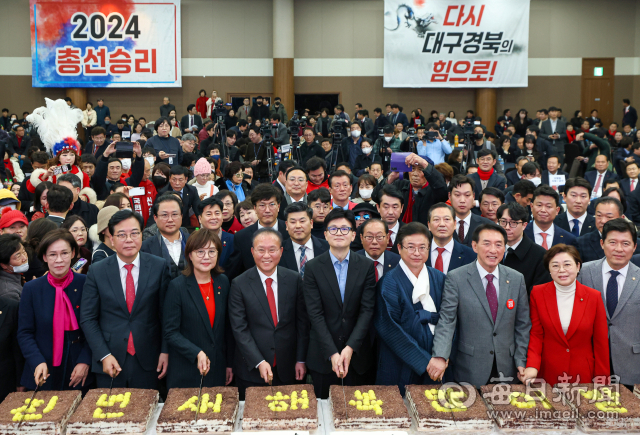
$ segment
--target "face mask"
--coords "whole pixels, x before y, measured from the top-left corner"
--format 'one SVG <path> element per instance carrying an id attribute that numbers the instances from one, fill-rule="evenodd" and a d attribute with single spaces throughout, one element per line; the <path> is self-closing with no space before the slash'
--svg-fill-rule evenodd
<path id="1" fill-rule="evenodd" d="M 258 106 L 262 105 L 262 102 L 261 101 L 257 101 L 256 103 Z"/>
<path id="2" fill-rule="evenodd" d="M 131 159 L 121 159 L 122 167 L 124 171 L 128 171 L 131 167 Z"/>
<path id="3" fill-rule="evenodd" d="M 373 189 L 360 189 L 359 192 L 361 198 L 366 199 L 370 199 L 373 191 Z"/>
<path id="4" fill-rule="evenodd" d="M 17 120 L 15 119 L 17 118 L 13 117 L 11 118 L 11 122 L 13 122 Z"/>
<path id="5" fill-rule="evenodd" d="M 27 262 L 19 266 L 13 266 L 13 272 L 16 273 L 24 273 L 28 271 L 29 269 L 29 263 Z"/>
<path id="6" fill-rule="evenodd" d="M 356 138 L 360 137 L 361 133 L 361 131 L 357 130 L 353 130 L 355 131 L 351 131 L 351 136 L 355 138 Z"/>
<path id="7" fill-rule="evenodd" d="M 122 121 L 126 123 L 126 118 L 122 118 Z"/>
<path id="8" fill-rule="evenodd" d="M 483 138 L 483 133 L 476 133 L 475 136 L 475 138 L 479 140 Z"/>
<path id="9" fill-rule="evenodd" d="M 362 149 L 362 151 L 364 154 L 368 154 L 372 152 L 372 147 L 366 147 Z"/>
<path id="10" fill-rule="evenodd" d="M 277 100 L 275 103 L 275 106 L 279 106 L 280 104 L 279 100 L 278 102 Z"/>
<path id="11" fill-rule="evenodd" d="M 532 181 L 537 188 L 541 183 L 541 179 L 540 177 L 537 177 L 530 179 L 531 183 Z"/>
<path id="12" fill-rule="evenodd" d="M 167 182 L 166 178 L 159 176 L 153 176 L 152 179 L 152 181 L 155 187 L 162 187 L 166 185 L 168 183 Z"/>
<path id="13" fill-rule="evenodd" d="M 194 166 L 190 166 L 189 169 L 192 173 L 194 170 Z"/>
<path id="14" fill-rule="evenodd" d="M 105 122 L 105 125 L 109 125 L 110 123 L 110 121 L 108 120 L 103 121 Z"/>
<path id="15" fill-rule="evenodd" d="M 145 160 L 149 163 L 151 167 L 153 167 L 155 162 L 155 158 L 153 157 L 145 157 Z"/>
<path id="16" fill-rule="evenodd" d="M 215 159 L 213 160 L 218 160 L 220 159 L 220 155 L 212 155 L 211 158 Z"/>
<path id="17" fill-rule="evenodd" d="M 384 136 L 384 139 L 386 142 L 390 142 L 392 139 L 392 137 L 390 137 Z"/>

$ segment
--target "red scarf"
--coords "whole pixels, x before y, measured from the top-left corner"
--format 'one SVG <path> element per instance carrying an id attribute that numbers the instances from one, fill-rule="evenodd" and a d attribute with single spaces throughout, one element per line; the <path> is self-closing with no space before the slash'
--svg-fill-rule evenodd
<path id="1" fill-rule="evenodd" d="M 493 175 L 494 171 L 494 168 L 491 168 L 491 170 L 486 172 L 484 171 L 480 168 L 479 167 L 477 172 L 478 174 L 480 179 L 484 181 L 489 180 L 489 178 Z"/>
<path id="2" fill-rule="evenodd" d="M 567 130 L 566 132 L 568 141 L 570 143 L 574 142 L 576 138 L 576 131 L 571 131 Z"/>
<path id="3" fill-rule="evenodd" d="M 413 221 L 413 206 L 415 202 L 415 199 L 413 186 L 410 186 L 409 196 L 408 198 L 407 207 L 404 214 L 402 221 L 404 223 L 409 223 Z M 426 187 L 430 184 L 427 181 L 426 183 L 421 189 Z"/>
<path id="4" fill-rule="evenodd" d="M 12 179 L 16 178 L 15 177 L 15 174 L 13 165 L 10 159 L 5 159 L 4 161 L 5 169 L 9 172 Z"/>

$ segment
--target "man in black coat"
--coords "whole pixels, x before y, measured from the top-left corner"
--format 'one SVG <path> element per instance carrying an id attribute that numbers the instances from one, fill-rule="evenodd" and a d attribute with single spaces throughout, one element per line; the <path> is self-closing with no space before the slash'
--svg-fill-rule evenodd
<path id="1" fill-rule="evenodd" d="M 629 99 L 623 99 L 623 107 L 624 105 L 623 113 L 624 111 L 622 125 L 629 125 L 633 128 L 635 128 L 638 117 L 636 109 L 631 106 Z"/>
<path id="2" fill-rule="evenodd" d="M 299 162 L 300 166 L 305 167 L 309 159 L 314 157 L 325 158 L 325 152 L 324 150 L 315 138 L 315 134 L 312 128 L 306 127 L 303 132 L 304 141 L 297 149 L 297 154 L 299 155 L 294 154 L 294 158 L 300 161 Z"/>
<path id="3" fill-rule="evenodd" d="M 200 203 L 200 198 L 197 190 L 194 186 L 187 184 L 188 176 L 188 168 L 177 165 L 171 168 L 169 182 L 166 186 L 158 191 L 158 196 L 159 196 L 167 192 L 174 192 L 178 193 L 182 201 L 183 208 L 182 213 L 182 227 L 191 227 L 190 216 L 193 214 L 197 214 L 198 207 Z M 152 221 L 152 217 L 150 216 L 148 221 Z"/>
<path id="4" fill-rule="evenodd" d="M 262 121 L 269 118 L 269 108 L 263 102 L 263 97 L 259 95 L 256 99 L 256 104 L 252 105 L 250 110 L 249 115 L 252 119 L 252 121 L 255 125 L 255 121 L 258 119 Z"/>
<path id="5" fill-rule="evenodd" d="M 0 401 L 3 401 L 6 396 L 10 393 L 16 391 L 16 387 L 19 386 L 24 366 L 24 359 L 16 336 L 18 328 L 19 297 L 14 297 L 11 293 L 0 294 L 0 369 L 3 374 L 0 378 Z"/>
<path id="6" fill-rule="evenodd" d="M 304 283 L 304 297 L 311 326 L 310 342 L 306 362 L 313 379 L 314 388 L 317 398 L 328 398 L 330 384 L 361 385 L 360 380 L 374 362 L 374 355 L 372 351 L 372 341 L 368 335 L 374 311 L 376 289 L 375 270 L 374 263 L 365 257 L 351 252 L 349 247 L 355 236 L 356 221 L 352 211 L 334 208 L 325 219 L 326 228 L 325 237 L 330 246 L 330 250 L 312 260 L 306 265 Z"/>
<path id="7" fill-rule="evenodd" d="M 541 178 L 541 184 L 548 185 L 560 192 L 564 192 L 564 184 L 560 184 L 550 185 L 550 176 L 555 176 L 559 175 L 564 176 L 565 184 L 569 177 L 569 173 L 563 171 L 559 169 L 560 165 L 558 156 L 552 155 L 547 160 L 547 169 L 542 171 Z"/>
<path id="8" fill-rule="evenodd" d="M 123 209 L 114 214 L 109 221 L 109 231 L 116 254 L 91 266 L 83 290 L 81 312 L 81 326 L 92 352 L 92 372 L 96 373 L 97 388 L 107 388 L 111 385 L 117 388 L 132 388 L 157 389 L 159 380 L 166 375 L 168 363 L 168 347 L 162 335 L 162 315 L 165 295 L 170 281 L 166 260 L 139 251 L 142 243 L 143 217 L 131 210 Z"/>
<path id="9" fill-rule="evenodd" d="M 198 113 L 195 104 L 190 104 L 187 108 L 188 114 L 183 116 L 181 120 L 180 127 L 183 134 L 190 133 L 198 132 L 202 129 L 203 125 L 202 118 Z"/>
<path id="10" fill-rule="evenodd" d="M 459 174 L 453 177 L 449 185 L 449 199 L 455 211 L 455 230 L 453 235 L 453 239 L 471 248 L 473 234 L 476 228 L 483 223 L 494 223 L 490 220 L 471 212 L 471 210 L 474 206 L 475 202 L 474 190 L 475 184 L 473 180 L 467 176 Z"/>
<path id="11" fill-rule="evenodd" d="M 173 110 L 174 111 L 176 110 L 175 105 L 171 104 L 170 101 L 169 97 L 164 97 L 163 100 L 163 105 L 161 105 L 159 109 L 160 111 L 160 116 L 163 117 L 169 117 L 169 113 Z"/>
<path id="12" fill-rule="evenodd" d="M 323 239 L 319 239 L 311 234 L 313 226 L 313 211 L 308 205 L 301 202 L 295 202 L 286 207 L 284 215 L 286 224 L 286 228 L 290 238 L 283 241 L 283 252 L 280 261 L 280 265 L 288 269 L 298 272 L 304 277 L 304 271 L 307 262 L 327 251 L 329 247 L 328 243 Z"/>
<path id="13" fill-rule="evenodd" d="M 75 174 L 69 172 L 65 174 L 58 176 L 56 181 L 58 185 L 68 188 L 73 193 L 73 207 L 69 211 L 68 215 L 77 215 L 82 217 L 88 229 L 93 225 L 97 223 L 97 218 L 99 210 L 94 204 L 79 199 L 79 195 L 82 188 L 82 183 L 80 178 Z"/>
<path id="14" fill-rule="evenodd" d="M 241 401 L 247 387 L 273 385 L 289 385 L 302 380 L 306 374 L 306 366 L 307 348 L 309 344 L 309 325 L 304 302 L 301 274 L 278 266 L 282 253 L 282 239 L 280 233 L 270 228 L 262 228 L 255 233 L 253 238 L 252 253 L 256 265 L 233 280 L 229 297 L 229 318 L 235 341 L 235 352 L 233 366 Z"/>
<path id="15" fill-rule="evenodd" d="M 475 182 L 474 190 L 475 196 L 479 201 L 482 190 L 488 187 L 495 187 L 502 191 L 506 189 L 507 182 L 504 176 L 498 173 L 494 168 L 497 161 L 497 152 L 485 148 L 478 151 L 476 161 L 478 163 L 479 167 L 477 172 L 468 176 Z"/>
<path id="16" fill-rule="evenodd" d="M 19 157 L 25 158 L 28 149 L 31 145 L 31 138 L 27 135 L 25 135 L 25 130 L 23 126 L 19 125 L 14 130 L 15 134 L 10 134 L 7 142 L 10 156 Z"/>

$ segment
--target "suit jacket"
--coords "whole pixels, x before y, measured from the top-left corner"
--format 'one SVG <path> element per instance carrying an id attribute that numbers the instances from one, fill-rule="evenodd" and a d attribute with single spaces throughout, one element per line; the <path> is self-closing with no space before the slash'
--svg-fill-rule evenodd
<path id="1" fill-rule="evenodd" d="M 553 146 L 554 150 L 558 155 L 562 156 L 564 153 L 564 148 L 567 140 L 566 127 L 566 123 L 558 118 L 555 131 L 553 130 L 550 119 L 543 121 L 540 128 L 540 132 L 539 136 L 543 139 L 548 140 Z M 560 137 L 554 140 L 548 137 L 554 133 L 558 133 Z"/>
<path id="2" fill-rule="evenodd" d="M 299 272 L 296 257 L 297 253 L 294 252 L 293 244 L 291 239 L 287 239 L 283 241 L 283 252 L 280 261 L 278 265 L 295 272 Z M 314 258 L 329 250 L 329 245 L 324 239 L 320 239 L 312 235 L 311 234 L 312 245 L 313 243 Z"/>
<path id="3" fill-rule="evenodd" d="M 453 236 L 454 240 L 467 246 L 470 247 L 472 246 L 472 236 L 475 230 L 480 224 L 487 223 L 493 223 L 493 222 L 485 218 L 475 214 L 471 212 L 471 216 L 469 228 L 465 234 L 464 240 L 460 241 L 458 234 L 459 224 L 460 223 L 456 222 L 456 227 Z"/>
<path id="4" fill-rule="evenodd" d="M 72 209 L 68 213 L 68 215 L 77 215 L 83 218 L 88 228 L 97 223 L 97 217 L 99 210 L 96 205 L 90 203 L 82 200 L 78 198 L 74 204 Z"/>
<path id="5" fill-rule="evenodd" d="M 596 170 L 585 172 L 584 177 L 591 185 L 594 190 L 596 185 L 597 179 L 598 171 Z M 615 180 L 619 180 L 618 175 L 611 171 L 607 170 L 602 178 L 600 187 L 604 187 L 604 182 L 610 179 Z"/>
<path id="6" fill-rule="evenodd" d="M 557 244 L 563 243 L 569 245 L 573 245 L 577 247 L 577 241 L 576 237 L 569 232 L 564 230 L 554 223 L 554 235 L 553 240 L 549 248 Z M 531 221 L 524 230 L 523 232 L 532 242 L 537 244 L 534 236 L 533 227 L 534 222 Z"/>
<path id="7" fill-rule="evenodd" d="M 255 266 L 255 262 L 251 253 L 253 235 L 258 229 L 258 222 L 257 222 L 241 230 L 234 234 L 234 250 L 231 254 L 228 261 L 228 268 L 226 275 L 232 280 L 245 271 Z M 286 224 L 283 220 L 278 220 L 278 230 L 282 236 L 283 241 L 290 238 L 286 228 Z"/>
<path id="8" fill-rule="evenodd" d="M 69 386 L 71 371 L 76 365 L 81 363 L 90 365 L 92 358 L 91 350 L 81 329 L 64 332 L 62 363 L 58 369 L 53 368 L 53 349 L 52 328 L 55 303 L 55 289 L 48 281 L 48 277 L 44 276 L 37 279 L 30 281 L 24 285 L 20 302 L 17 338 L 25 358 L 25 365 L 20 384 L 30 389 L 36 388 L 33 374 L 37 366 L 46 362 L 51 376 L 41 388 L 45 390 L 66 390 L 73 389 Z M 81 311 L 84 307 L 82 302 L 86 276 L 81 274 L 73 273 L 73 280 L 64 290 L 68 297 L 79 325 L 82 319 Z M 80 390 L 83 385 L 78 385 L 75 389 Z"/>
<path id="9" fill-rule="evenodd" d="M 363 129 L 363 135 L 368 138 L 373 138 L 374 128 L 374 122 L 371 118 L 367 117 L 365 118 L 364 118 L 362 122 L 363 126 L 362 131 Z"/>
<path id="10" fill-rule="evenodd" d="M 28 149 L 32 143 L 30 136 L 25 134 L 20 145 L 18 145 L 18 141 L 16 136 L 14 134 L 10 134 L 7 141 L 9 154 L 10 158 L 13 153 L 21 155 L 26 155 Z"/>
<path id="11" fill-rule="evenodd" d="M 389 250 L 390 251 L 385 251 L 384 255 L 383 274 L 382 276 L 384 276 L 396 267 L 401 259 L 400 255 Z M 366 251 L 363 249 L 355 252 L 359 254 L 366 257 Z M 379 279 L 383 277 L 379 277 L 378 281 Z M 396 249 L 397 251 L 397 244 Z"/>
<path id="12" fill-rule="evenodd" d="M 529 313 L 529 304 L 524 278 L 520 273 L 502 265 L 498 265 L 499 279 L 498 309 L 495 324 L 492 318 L 487 297 L 475 261 L 449 273 L 446 277 L 433 346 L 432 356 L 448 359 L 452 352 L 454 333 L 458 333 L 457 353 L 453 366 L 453 374 L 455 382 L 467 382 L 476 386 L 485 385 L 489 379 L 495 359 L 498 371 L 502 372 L 504 376 L 516 378 L 518 366 L 526 367 L 526 355 L 531 325 Z M 507 300 L 513 300 L 514 309 L 507 309 Z"/>
<path id="13" fill-rule="evenodd" d="M 437 270 L 427 266 L 429 278 L 429 293 L 435 305 L 436 312 L 426 311 L 420 302 L 414 304 L 412 296 L 414 287 L 402 268 L 398 267 L 386 274 L 383 280 L 379 282 L 374 320 L 376 331 L 381 340 L 379 342 L 380 349 L 377 361 L 377 374 L 376 385 L 397 385 L 403 395 L 406 385 L 417 384 L 421 385 L 434 383 L 425 371 L 430 360 L 433 343 L 433 334 L 429 326 L 438 323 L 438 313 L 442 300 L 442 290 L 444 286 L 445 275 Z"/>
<path id="14" fill-rule="evenodd" d="M 200 351 L 204 352 L 211 361 L 211 368 L 208 374 L 204 377 L 202 385 L 207 387 L 224 386 L 226 378 L 226 367 L 231 367 L 231 360 L 227 359 L 227 346 L 232 340 L 230 328 L 225 327 L 228 323 L 227 312 L 227 304 L 230 287 L 228 278 L 224 275 L 213 277 L 213 296 L 215 303 L 215 314 L 212 326 L 198 283 L 194 275 L 186 276 L 181 274 L 169 284 L 163 311 L 163 331 L 169 350 L 169 365 L 172 369 L 167 372 L 167 388 L 198 388 L 201 376 L 197 368 L 197 356 Z"/>
<path id="15" fill-rule="evenodd" d="M 560 321 L 555 282 L 535 286 L 531 294 L 531 330 L 527 358 L 527 366 L 539 369 L 538 377 L 553 385 L 562 381 L 560 377 L 570 375 L 569 382 L 590 381 L 597 376 L 609 376 L 609 349 L 606 312 L 603 302 L 598 291 L 577 282 L 570 324 L 565 335 Z"/>
<path id="16" fill-rule="evenodd" d="M 520 243 L 513 253 L 507 255 L 502 264 L 519 272 L 524 276 L 527 292 L 530 296 L 533 286 L 543 284 L 551 281 L 551 277 L 543 262 L 543 258 L 547 251 L 543 248 L 535 243 L 528 237 L 523 237 Z"/>
<path id="17" fill-rule="evenodd" d="M 626 197 L 627 203 L 627 209 L 625 215 L 634 222 L 637 226 L 640 225 L 640 189 L 636 189 Z"/>
<path id="18" fill-rule="evenodd" d="M 572 217 L 566 211 L 557 215 L 554 220 L 554 224 L 567 232 L 571 232 L 570 225 L 568 219 Z M 595 224 L 595 220 L 594 216 L 587 214 L 587 215 L 580 231 L 580 236 L 584 235 L 590 232 L 596 231 L 597 229 Z"/>
<path id="19" fill-rule="evenodd" d="M 500 189 L 498 190 L 504 191 L 506 187 L 507 182 L 504 176 L 499 174 L 494 170 L 487 183 L 487 187 L 494 187 Z M 482 190 L 483 190 L 480 177 L 477 173 L 475 173 L 468 176 L 475 182 L 474 191 L 475 197 L 479 200 Z"/>
<path id="20" fill-rule="evenodd" d="M 176 264 L 170 255 L 165 243 L 164 244 L 163 237 L 159 231 L 156 235 L 145 240 L 142 244 L 141 251 L 164 259 L 169 266 L 170 275 L 171 279 L 178 277 L 185 268 L 186 264 L 184 256 L 186 242 L 189 236 L 189 232 L 182 228 L 179 229 L 182 235 L 182 246 L 178 264 Z"/>
<path id="21" fill-rule="evenodd" d="M 198 191 L 193 185 L 185 184 L 181 196 L 183 205 L 182 212 L 182 220 L 181 227 L 191 227 L 190 210 L 196 213 L 200 202 Z M 168 184 L 158 192 L 158 197 L 163 194 L 169 191 L 174 191 L 170 184 Z M 155 221 L 154 217 L 150 215 L 149 220 Z"/>
<path id="22" fill-rule="evenodd" d="M 455 230 L 454 233 L 454 245 L 449 264 L 448 270 L 444 271 L 445 275 L 449 272 L 454 270 L 460 267 L 474 262 L 477 258 L 477 254 L 469 247 L 457 241 Z M 426 262 L 427 266 L 435 268 L 434 262 L 431 256 L 431 250 L 430 248 L 429 256 Z"/>
<path id="23" fill-rule="evenodd" d="M 168 266 L 165 260 L 146 253 L 139 252 L 140 271 L 134 304 L 130 314 L 127 308 L 125 294 L 120 278 L 117 254 L 90 265 L 82 296 L 81 317 L 81 326 L 93 353 L 92 372 L 103 373 L 101 359 L 111 353 L 121 365 L 124 361 L 127 351 L 128 336 L 132 333 L 137 359 L 144 370 L 155 371 L 160 353 L 168 353 L 168 347 L 162 335 L 162 313 L 166 292 L 170 279 Z"/>
<path id="24" fill-rule="evenodd" d="M 17 338 L 19 306 L 19 300 L 14 298 L 9 295 L 0 295 L 0 369 L 3 374 L 0 378 L 0 400 L 2 400 L 10 393 L 16 391 L 16 387 L 20 385 L 20 380 L 22 375 L 24 364 L 24 359 Z"/>
<path id="25" fill-rule="evenodd" d="M 397 115 L 392 113 L 390 114 L 389 119 L 392 124 L 395 125 L 398 123 L 402 123 L 405 129 L 409 126 L 409 121 L 407 117 L 403 112 L 399 112 Z"/>
<path id="26" fill-rule="evenodd" d="M 615 312 L 611 317 L 605 308 L 605 312 L 608 326 L 611 360 L 612 364 L 611 369 L 612 373 L 620 377 L 620 383 L 626 385 L 637 384 L 640 380 L 640 330 L 637 326 L 637 320 L 640 313 L 640 269 L 634 263 L 630 263 L 624 285 L 620 294 Z M 601 293 L 603 301 L 606 305 L 606 290 L 603 286 L 602 265 L 605 259 L 583 264 L 582 268 L 578 277 L 578 281 L 588 287 L 595 289 Z"/>
<path id="27" fill-rule="evenodd" d="M 577 240 L 576 246 L 580 254 L 583 264 L 592 261 L 599 260 L 605 257 L 605 255 L 600 243 L 601 237 L 599 231 L 594 231 L 583 236 L 580 236 Z"/>
<path id="28" fill-rule="evenodd" d="M 232 253 L 234 252 L 234 235 L 223 231 L 221 232 L 222 253 L 219 256 L 219 264 L 224 270 L 225 269 L 230 258 Z"/>
<path id="29" fill-rule="evenodd" d="M 193 124 L 197 126 L 197 130 L 195 133 L 191 131 L 188 132 L 193 134 L 197 136 L 197 132 L 201 130 L 203 126 L 202 119 L 200 115 L 193 115 L 194 120 Z M 180 125 L 181 131 L 184 135 L 186 133 L 183 131 L 189 127 L 189 116 L 191 115 L 184 115 L 182 118 Z"/>
<path id="30" fill-rule="evenodd" d="M 302 278 L 299 273 L 281 267 L 277 268 L 277 287 L 278 323 L 274 324 L 265 289 L 260 278 L 257 267 L 253 267 L 232 281 L 229 299 L 229 309 L 230 323 L 236 343 L 233 366 L 234 372 L 240 379 L 256 383 L 264 383 L 256 366 L 264 360 L 273 367 L 274 358 L 278 361 L 275 367 L 281 380 L 286 384 L 295 383 L 295 363 L 306 361 L 307 348 L 309 344 L 309 329 L 302 288 Z"/>
<path id="31" fill-rule="evenodd" d="M 620 179 L 619 183 L 624 193 L 625 193 L 625 197 L 628 197 L 631 193 L 630 186 L 630 182 L 631 182 L 630 178 L 625 178 L 621 180 Z M 634 183 L 634 190 L 639 187 L 638 186 L 640 180 L 636 179 Z"/>
<path id="32" fill-rule="evenodd" d="M 325 374 L 331 373 L 331 356 L 342 351 L 347 345 L 353 349 L 353 356 L 351 360 L 351 368 L 363 375 L 373 363 L 372 341 L 367 337 L 373 317 L 376 293 L 376 284 L 373 261 L 352 252 L 350 255 L 343 303 L 336 274 L 328 251 L 307 263 L 305 268 L 304 297 L 311 326 L 310 341 L 306 362 L 310 370 Z"/>
<path id="33" fill-rule="evenodd" d="M 631 106 L 628 106 L 628 112 L 624 109 L 626 113 L 623 114 L 623 118 L 622 125 L 629 124 L 633 128 L 635 128 L 638 117 L 636 109 Z"/>
<path id="34" fill-rule="evenodd" d="M 509 172 L 505 176 L 508 186 L 511 186 L 515 184 L 521 180 L 522 179 L 518 176 L 517 169 Z M 503 190 L 505 189 L 500 189 Z"/>
<path id="35" fill-rule="evenodd" d="M 550 175 L 548 170 L 544 170 L 541 175 L 541 184 L 549 185 L 549 177 Z M 565 181 L 569 178 L 569 174 L 566 172 L 559 170 L 557 170 L 555 175 L 564 175 L 565 177 Z M 557 187 L 559 192 L 563 192 L 564 190 L 564 184 Z"/>

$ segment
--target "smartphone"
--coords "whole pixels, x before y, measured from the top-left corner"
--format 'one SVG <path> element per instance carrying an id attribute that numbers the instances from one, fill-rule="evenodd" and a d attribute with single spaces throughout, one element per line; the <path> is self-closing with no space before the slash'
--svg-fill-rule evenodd
<path id="1" fill-rule="evenodd" d="M 80 258 L 72 267 L 72 269 L 77 271 L 81 270 L 87 263 L 89 261 L 84 258 Z"/>
<path id="2" fill-rule="evenodd" d="M 69 172 L 71 169 L 69 165 L 60 165 L 62 166 L 57 166 L 53 168 L 54 175 L 57 175 L 55 176 Z"/>
<path id="3" fill-rule="evenodd" d="M 120 158 L 133 158 L 133 143 L 124 141 L 116 142 L 115 149 L 116 150 L 115 157 Z"/>

